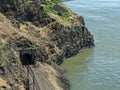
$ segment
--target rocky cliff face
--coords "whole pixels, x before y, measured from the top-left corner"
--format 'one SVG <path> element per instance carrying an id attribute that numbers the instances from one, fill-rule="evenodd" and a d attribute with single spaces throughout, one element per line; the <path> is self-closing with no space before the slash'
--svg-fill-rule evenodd
<path id="1" fill-rule="evenodd" d="M 80 50 L 94 46 L 94 42 L 93 37 L 86 27 L 85 26 L 84 20 L 82 16 L 77 15 L 70 10 L 66 8 L 63 4 L 59 3 L 58 0 L 0 0 L 0 32 L 0 79 L 4 84 L 5 85 L 1 84 L 0 88 L 4 90 L 4 89 L 23 90 L 25 85 L 24 83 L 25 81 L 27 72 L 26 71 L 26 67 L 22 66 L 22 65 L 19 58 L 19 50 L 24 49 L 26 50 L 33 49 L 35 50 L 35 53 L 36 61 L 41 63 L 41 66 L 45 68 L 45 70 L 40 70 L 40 72 L 42 71 L 42 74 L 44 78 L 50 82 L 45 86 L 50 86 L 55 88 L 50 90 L 69 90 L 70 85 L 68 81 L 64 78 L 62 74 L 62 70 L 57 66 L 63 62 L 65 58 L 70 57 L 77 54 Z M 54 77 L 54 81 L 51 79 L 48 77 Z M 53 74 L 53 72 L 55 72 L 58 74 Z M 47 74 L 47 79 L 46 77 L 44 74 Z M 57 64 L 57 65 L 53 65 L 53 63 Z"/>

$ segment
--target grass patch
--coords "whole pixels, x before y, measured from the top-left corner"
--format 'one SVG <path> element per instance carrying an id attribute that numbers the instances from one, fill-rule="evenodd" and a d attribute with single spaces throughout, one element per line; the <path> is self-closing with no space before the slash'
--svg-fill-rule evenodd
<path id="1" fill-rule="evenodd" d="M 53 1 L 48 1 L 47 0 L 46 5 L 43 6 L 44 10 L 49 13 L 52 13 L 59 16 L 60 17 L 66 19 L 64 18 L 69 18 L 71 15 L 70 11 L 68 10 L 69 9 L 64 6 L 58 3 L 60 2 L 57 0 L 51 0 Z M 63 9 L 65 11 L 57 11 L 54 9 L 54 5 L 57 5 Z"/>
<path id="2" fill-rule="evenodd" d="M 69 11 L 62 13 L 61 17 L 64 18 L 68 18 L 72 15 L 68 12 Z"/>
<path id="3" fill-rule="evenodd" d="M 36 48 L 36 46 L 34 45 L 30 45 L 30 46 L 23 49 L 24 50 L 35 50 Z"/>
<path id="4" fill-rule="evenodd" d="M 36 46 L 32 43 L 31 43 L 30 39 L 29 39 L 25 37 L 23 38 L 22 39 L 22 40 L 26 45 L 23 50 L 31 50 L 36 49 Z"/>
<path id="5" fill-rule="evenodd" d="M 51 0 L 51 2 L 56 3 L 56 4 L 59 3 L 59 0 Z"/>
<path id="6" fill-rule="evenodd" d="M 53 3 L 49 1 L 48 2 L 47 0 L 46 5 L 43 6 L 44 10 L 47 12 L 49 12 L 54 13 L 53 8 Z"/>

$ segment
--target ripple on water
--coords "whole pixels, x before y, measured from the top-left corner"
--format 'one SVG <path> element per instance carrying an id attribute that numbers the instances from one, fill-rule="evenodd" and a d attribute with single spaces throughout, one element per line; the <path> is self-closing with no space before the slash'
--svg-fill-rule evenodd
<path id="1" fill-rule="evenodd" d="M 74 57 L 68 59 L 63 63 L 62 67 L 66 69 L 67 69 L 68 72 L 65 74 L 69 79 L 72 85 L 71 90 L 120 90 L 120 45 L 120 0 L 74 0 L 66 2 L 65 3 L 66 5 L 74 11 L 79 14 L 83 16 L 85 20 L 86 24 L 86 25 L 90 31 L 94 36 L 96 47 L 91 49 L 88 49 L 83 52 L 79 54 Z"/>

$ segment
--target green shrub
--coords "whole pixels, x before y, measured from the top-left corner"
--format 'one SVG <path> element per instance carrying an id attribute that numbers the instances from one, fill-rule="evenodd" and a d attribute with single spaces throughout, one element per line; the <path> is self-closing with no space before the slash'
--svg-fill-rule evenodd
<path id="1" fill-rule="evenodd" d="M 71 15 L 70 10 L 69 12 L 68 8 L 64 7 L 65 6 L 60 5 L 58 0 L 52 0 L 52 2 L 48 1 L 47 0 L 46 5 L 43 6 L 45 11 L 51 13 L 55 14 L 61 17 L 62 18 L 69 18 Z M 54 8 L 55 3 L 62 7 L 64 10 L 65 11 L 56 11 Z"/>
<path id="2" fill-rule="evenodd" d="M 64 12 L 61 17 L 64 18 L 69 18 L 71 15 L 68 11 L 66 12 Z"/>
<path id="3" fill-rule="evenodd" d="M 22 37 L 22 41 L 25 42 L 26 46 L 24 49 L 25 50 L 37 49 L 36 48 L 36 46 L 35 45 L 31 43 L 30 39 L 24 37 L 23 39 Z"/>
<path id="4" fill-rule="evenodd" d="M 53 7 L 53 6 L 52 2 L 48 1 L 47 0 L 46 5 L 43 6 L 45 11 L 47 12 L 51 12 L 51 11 Z"/>
<path id="5" fill-rule="evenodd" d="M 57 0 L 50 0 L 54 3 L 59 3 L 59 1 Z"/>

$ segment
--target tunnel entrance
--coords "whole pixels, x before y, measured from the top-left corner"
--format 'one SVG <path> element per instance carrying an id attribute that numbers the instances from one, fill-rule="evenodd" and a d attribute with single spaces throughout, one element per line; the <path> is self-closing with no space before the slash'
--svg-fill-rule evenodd
<path id="1" fill-rule="evenodd" d="M 35 64 L 35 59 L 34 61 L 35 57 L 34 52 L 33 50 L 21 50 L 20 53 L 20 59 L 22 63 L 22 65 L 31 65 Z"/>
<path id="2" fill-rule="evenodd" d="M 29 53 L 25 53 L 24 55 L 23 53 L 23 65 L 27 65 L 34 64 L 34 60 L 33 62 L 32 57 Z"/>

